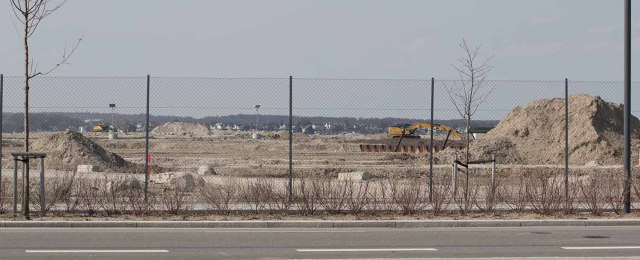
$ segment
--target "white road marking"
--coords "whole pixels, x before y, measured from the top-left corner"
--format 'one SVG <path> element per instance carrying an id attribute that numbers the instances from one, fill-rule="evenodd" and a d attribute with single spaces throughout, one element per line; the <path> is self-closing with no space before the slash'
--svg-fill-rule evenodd
<path id="1" fill-rule="evenodd" d="M 438 251 L 434 248 L 350 248 L 352 249 L 346 248 L 337 248 L 335 249 L 296 249 L 297 252 L 380 252 L 403 251 Z"/>
<path id="2" fill-rule="evenodd" d="M 375 230 L 370 231 L 362 230 L 351 231 L 342 229 L 322 230 L 289 230 L 249 229 L 244 230 L 234 229 L 227 229 L 223 228 L 219 229 L 212 228 L 196 229 L 172 228 L 0 228 L 0 233 L 31 233 L 36 232 L 75 233 L 99 232 L 106 233 L 123 233 L 127 232 L 132 233 L 173 233 L 178 232 L 201 233 L 356 233 L 379 232 Z"/>
<path id="3" fill-rule="evenodd" d="M 275 230 L 271 231 L 267 230 L 266 231 L 254 230 L 239 230 L 231 231 L 217 230 L 213 230 L 211 231 L 203 231 L 201 232 L 210 233 L 365 233 L 368 231 L 351 231 L 337 230 L 315 231 L 304 231 L 300 230 L 300 231 L 293 230 L 289 231 L 283 230 Z"/>
<path id="4" fill-rule="evenodd" d="M 25 253 L 169 253 L 169 251 L 167 250 L 25 250 Z"/>
<path id="5" fill-rule="evenodd" d="M 562 249 L 571 250 L 609 250 L 628 249 L 640 249 L 640 246 L 597 246 L 593 247 L 562 247 Z"/>
<path id="6" fill-rule="evenodd" d="M 588 259 L 599 260 L 609 260 L 632 259 L 638 259 L 638 256 L 609 257 L 570 257 L 566 256 L 560 257 L 548 257 L 540 256 L 542 257 L 533 256 L 531 257 L 484 257 L 480 258 L 476 257 L 450 258 L 340 258 L 330 259 L 324 258 L 320 259 L 312 258 L 295 258 L 298 260 L 347 260 L 345 259 L 354 260 L 396 260 L 400 259 L 407 260 L 518 260 L 516 259 L 525 260 L 584 260 Z"/>

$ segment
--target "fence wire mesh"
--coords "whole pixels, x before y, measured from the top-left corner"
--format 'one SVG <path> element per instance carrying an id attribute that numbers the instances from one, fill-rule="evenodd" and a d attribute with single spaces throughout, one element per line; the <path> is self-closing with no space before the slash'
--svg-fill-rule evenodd
<path id="1" fill-rule="evenodd" d="M 506 210 L 513 211 L 528 210 L 543 214 L 581 210 L 601 215 L 604 210 L 618 213 L 621 199 L 622 158 L 620 144 L 620 105 L 597 107 L 590 103 L 578 105 L 581 95 L 599 96 L 606 102 L 622 103 L 622 82 L 569 81 L 569 117 L 590 112 L 588 107 L 607 113 L 591 115 L 602 122 L 570 122 L 570 198 L 563 196 L 564 152 L 564 81 L 484 81 L 478 90 L 471 125 L 479 139 L 473 142 L 474 161 L 495 156 L 498 163 L 492 182 L 492 166 L 488 163 L 473 165 L 467 172 L 451 173 L 455 153 L 463 159 L 465 123 L 460 111 L 464 106 L 453 102 L 469 82 L 457 80 L 435 80 L 431 97 L 432 80 L 292 78 L 292 107 L 289 106 L 290 78 L 184 78 L 152 77 L 150 83 L 150 129 L 145 129 L 147 77 L 115 78 L 38 77 L 31 80 L 30 101 L 30 122 L 34 149 L 51 154 L 47 159 L 49 208 L 71 212 L 82 210 L 110 214 L 129 212 L 140 214 L 157 211 L 176 212 L 204 210 L 228 213 L 233 210 L 257 212 L 294 210 L 303 214 L 376 211 L 411 213 L 426 211 L 433 213 Z M 4 77 L 2 166 L 6 174 L 12 170 L 9 153 L 23 150 L 23 80 L 19 77 Z M 406 129 L 409 124 L 431 122 L 432 97 L 434 122 L 450 128 L 436 128 L 434 135 L 434 180 L 429 186 L 430 128 L 425 124 L 419 124 L 415 131 L 394 137 L 390 128 Z M 150 131 L 149 154 L 151 173 L 150 200 L 141 201 L 144 172 L 146 130 Z M 6 211 L 13 197 L 10 191 L 12 179 L 4 173 L 0 193 L 0 211 Z M 516 109 L 520 107 L 518 122 L 505 123 L 487 139 L 478 137 Z M 289 172 L 289 129 L 293 131 L 293 188 L 290 201 L 287 179 Z M 68 130 L 79 132 L 90 141 L 55 138 L 47 134 Z M 602 132 L 606 126 L 614 126 L 606 135 L 591 137 L 585 129 Z M 86 172 L 78 171 L 78 163 L 99 166 Z M 527 105 L 539 99 L 553 100 L 536 107 Z M 638 202 L 638 183 L 635 179 L 633 188 L 634 202 Z M 634 142 L 634 165 L 638 164 L 638 143 Z M 633 92 L 632 101 L 640 98 L 640 93 Z M 588 151 L 602 152 L 594 158 Z M 39 198 L 38 190 L 33 190 L 34 198 Z M 109 129 L 118 136 L 112 140 Z M 640 111 L 634 107 L 633 114 L 639 115 Z"/>

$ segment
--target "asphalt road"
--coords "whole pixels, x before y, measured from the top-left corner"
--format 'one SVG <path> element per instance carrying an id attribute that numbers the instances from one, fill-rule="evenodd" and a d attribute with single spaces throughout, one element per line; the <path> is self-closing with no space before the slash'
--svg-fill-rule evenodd
<path id="1" fill-rule="evenodd" d="M 640 259 L 640 227 L 534 227 L 530 228 L 441 228 L 419 229 L 206 229 L 84 228 L 0 228 L 0 259 L 200 259 L 342 259 L 455 258 L 469 258 L 484 259 L 488 258 L 565 259 Z"/>

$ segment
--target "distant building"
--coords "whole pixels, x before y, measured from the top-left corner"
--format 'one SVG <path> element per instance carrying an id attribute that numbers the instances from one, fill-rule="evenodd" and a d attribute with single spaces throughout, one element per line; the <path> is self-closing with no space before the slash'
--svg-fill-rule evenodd
<path id="1" fill-rule="evenodd" d="M 241 131 L 245 130 L 245 126 L 237 124 L 234 124 L 233 128 L 231 129 L 237 131 Z"/>

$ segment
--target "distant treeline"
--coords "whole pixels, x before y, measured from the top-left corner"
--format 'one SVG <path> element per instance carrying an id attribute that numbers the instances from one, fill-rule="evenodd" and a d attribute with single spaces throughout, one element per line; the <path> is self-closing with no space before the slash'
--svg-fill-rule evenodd
<path id="1" fill-rule="evenodd" d="M 112 119 L 112 113 L 70 113 L 56 112 L 54 113 L 30 113 L 30 122 L 32 131 L 48 131 L 77 130 L 81 127 L 88 127 L 97 122 L 110 123 Z M 370 129 L 384 129 L 392 125 L 412 123 L 426 120 L 403 118 L 367 118 L 345 117 L 299 117 L 293 116 L 293 125 L 301 127 L 312 125 L 322 125 L 329 124 L 335 127 L 343 127 L 358 126 Z M 173 116 L 150 116 L 150 123 L 152 127 L 169 122 L 181 122 L 198 123 L 210 126 L 220 123 L 227 125 L 241 125 L 253 128 L 256 122 L 256 116 L 249 114 L 239 114 L 224 116 L 215 116 L 200 118 Z M 145 114 L 114 114 L 116 125 L 123 130 L 134 131 L 139 124 L 144 126 Z M 3 132 L 23 132 L 23 118 L 22 113 L 5 113 L 2 122 Z M 274 130 L 289 122 L 288 116 L 280 115 L 259 115 L 259 128 L 265 130 Z M 456 128 L 464 125 L 464 121 L 460 119 L 454 120 L 436 120 L 436 123 L 443 124 Z M 473 121 L 473 127 L 494 127 L 499 121 L 495 120 Z"/>

